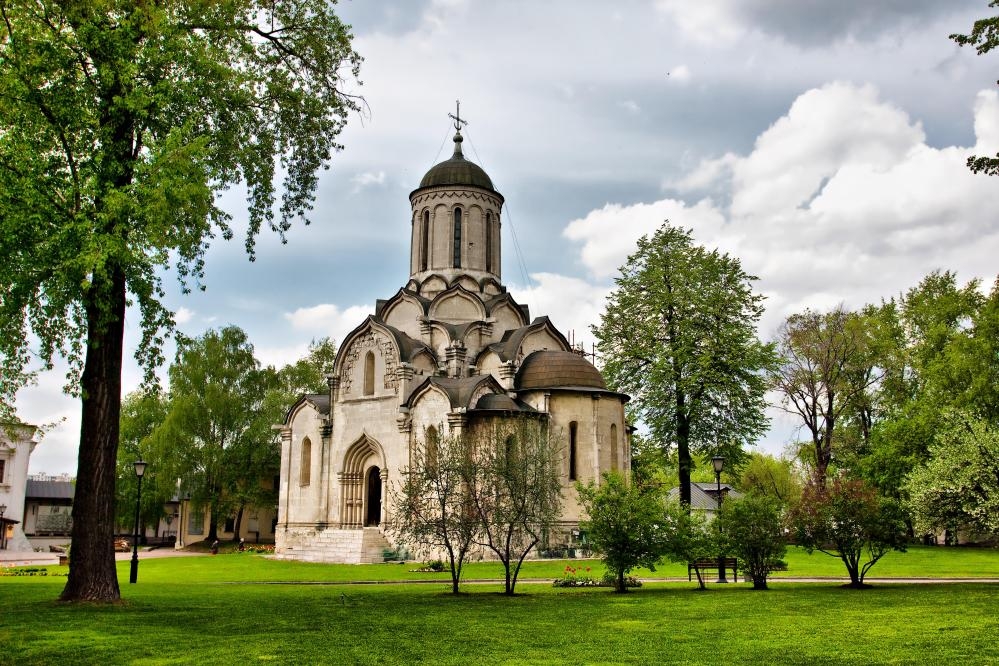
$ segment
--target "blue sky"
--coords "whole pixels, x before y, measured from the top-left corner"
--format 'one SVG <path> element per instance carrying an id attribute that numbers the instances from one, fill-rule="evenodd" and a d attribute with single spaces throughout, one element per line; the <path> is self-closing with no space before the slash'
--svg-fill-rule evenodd
<path id="1" fill-rule="evenodd" d="M 285 246 L 266 233 L 259 239 L 257 262 L 247 262 L 240 239 L 213 244 L 207 260 L 206 292 L 182 295 L 172 276 L 165 278 L 180 330 L 191 336 L 230 323 L 246 329 L 263 363 L 280 365 L 301 356 L 310 340 L 328 334 L 338 340 L 408 279 L 409 195 L 429 167 L 450 155 L 450 120 L 457 98 L 467 120 L 465 155 L 484 167 L 507 202 L 503 220 L 503 279 L 515 296 L 585 342 L 617 271 L 641 235 L 654 231 L 665 219 L 693 229 L 695 240 L 738 256 L 769 300 L 760 335 L 769 338 L 785 315 L 809 307 L 857 306 L 899 294 L 933 269 L 954 269 L 962 281 L 979 276 L 988 286 L 996 279 L 999 243 L 999 180 L 969 174 L 963 165 L 968 154 L 999 152 L 998 54 L 979 56 L 947 39 L 990 11 L 985 0 L 797 0 L 666 0 L 637 2 L 490 2 L 474 0 L 407 2 L 345 2 L 340 13 L 353 26 L 356 48 L 365 59 L 360 77 L 368 111 L 352 118 L 341 138 L 345 148 L 322 175 L 311 226 L 292 229 Z M 31 458 L 31 472 L 75 473 L 79 423 L 78 402 L 61 394 L 65 370 L 49 373 L 18 395 L 19 416 L 30 423 L 55 423 Z M 774 409 L 774 427 L 760 448 L 777 453 L 796 436 L 794 424 Z M 221 199 L 240 224 L 245 218 L 239 191 L 229 191 Z M 125 370 L 126 389 L 136 388 L 140 374 L 133 364 Z M 130 316 L 128 342 L 138 341 L 137 316 Z"/>

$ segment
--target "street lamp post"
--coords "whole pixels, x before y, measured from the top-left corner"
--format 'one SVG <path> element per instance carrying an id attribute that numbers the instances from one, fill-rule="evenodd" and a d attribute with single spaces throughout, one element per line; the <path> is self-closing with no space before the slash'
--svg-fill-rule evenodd
<path id="1" fill-rule="evenodd" d="M 135 584 L 137 580 L 138 562 L 138 546 L 139 532 L 140 512 L 141 490 L 142 480 L 147 464 L 145 461 L 140 460 L 134 462 L 135 473 L 138 479 L 138 486 L 135 513 L 135 517 L 133 535 L 133 552 L 131 562 L 129 584 Z"/>
<path id="2" fill-rule="evenodd" d="M 4 520 L 3 520 L 7 507 L 6 505 L 0 505 L 0 550 L 6 550 L 6 524 Z"/>
<path id="3" fill-rule="evenodd" d="M 716 480 L 716 491 L 717 495 L 716 499 L 717 505 L 716 520 L 720 520 L 721 516 L 722 494 L 721 495 L 720 475 L 722 471 L 724 463 L 724 457 L 715 455 L 712 459 L 712 464 L 715 472 Z M 719 574 L 718 583 L 727 583 L 724 552 L 718 556 L 718 568 Z M 721 530 L 721 523 L 719 522 L 717 526 L 720 534 Z"/>

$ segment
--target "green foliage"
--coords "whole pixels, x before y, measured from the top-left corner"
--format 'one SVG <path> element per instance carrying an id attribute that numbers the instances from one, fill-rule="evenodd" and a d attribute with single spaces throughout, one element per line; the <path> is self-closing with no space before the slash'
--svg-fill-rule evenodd
<path id="1" fill-rule="evenodd" d="M 725 501 L 720 517 L 720 528 L 729 545 L 729 551 L 739 559 L 741 568 L 753 579 L 754 589 L 767 589 L 767 578 L 773 568 L 782 564 L 787 549 L 780 503 L 771 497 L 748 495 L 740 499 Z"/>
<path id="2" fill-rule="evenodd" d="M 238 663 L 256 662 L 297 663 L 614 663 L 765 664 L 962 662 L 971 659 L 986 663 L 999 660 L 993 632 L 999 587 L 985 584 L 886 585 L 861 596 L 842 593 L 834 583 L 781 583 L 769 594 L 749 594 L 742 585 L 717 586 L 709 595 L 691 591 L 684 572 L 683 583 L 646 582 L 643 594 L 620 597 L 607 588 L 553 589 L 550 582 L 567 564 L 563 561 L 538 584 L 524 582 L 524 595 L 510 601 L 484 585 L 470 586 L 463 596 L 441 594 L 441 584 L 351 585 L 259 584 L 268 581 L 324 581 L 375 580 L 369 572 L 400 579 L 414 576 L 399 565 L 328 565 L 282 561 L 245 555 L 151 559 L 141 561 L 139 584 L 123 587 L 128 603 L 112 606 L 51 604 L 61 579 L 50 577 L 0 577 L 5 661 L 16 664 L 113 664 L 129 662 Z M 470 575 L 480 578 L 503 576 L 497 563 L 473 563 Z M 991 557 L 984 571 L 999 572 L 999 553 L 975 550 Z M 935 548 L 957 559 L 968 556 L 968 549 Z M 128 562 L 120 562 L 119 575 L 127 581 Z M 38 627 L 58 627 L 59 631 L 39 631 Z"/>
<path id="3" fill-rule="evenodd" d="M 944 528 L 964 528 L 974 530 L 986 535 L 999 536 L 999 430 L 989 422 L 955 410 L 947 415 L 931 446 L 929 459 L 909 475 L 906 486 L 917 528 L 928 531 Z"/>
<path id="4" fill-rule="evenodd" d="M 943 417 L 947 409 L 961 409 L 999 424 L 999 297 L 997 287 L 985 298 L 976 279 L 961 287 L 953 272 L 932 272 L 891 307 L 897 330 L 897 342 L 892 354 L 881 361 L 887 372 L 878 393 L 879 417 L 872 425 L 870 442 L 852 465 L 858 474 L 876 485 L 882 493 L 905 502 L 907 496 L 905 476 L 929 458 L 929 446 L 935 434 L 943 425 Z"/>
<path id="5" fill-rule="evenodd" d="M 801 494 L 802 483 L 794 462 L 762 453 L 753 453 L 742 470 L 736 484 L 738 491 L 762 498 L 769 498 L 781 506 L 787 506 L 797 501 Z"/>
<path id="6" fill-rule="evenodd" d="M 68 390 L 81 396 L 82 412 L 73 538 L 77 552 L 63 598 L 114 601 L 120 596 L 107 543 L 112 534 L 126 303 L 135 304 L 141 337 L 136 353 L 150 388 L 174 317 L 163 305 L 162 274 L 174 269 L 184 289 L 201 285 L 208 244 L 216 234 L 231 238 L 230 216 L 218 205 L 217 194 L 242 181 L 247 190 L 248 225 L 245 245 L 252 259 L 255 238 L 265 224 L 280 235 L 312 208 L 319 170 L 340 147 L 335 141 L 358 101 L 343 89 L 357 77 L 360 59 L 351 46 L 352 35 L 325 0 L 293 0 L 277 3 L 259 0 L 130 2 L 123 0 L 88 2 L 13 0 L 0 3 L 0 258 L 0 412 L 9 412 L 15 391 L 32 378 L 34 358 L 47 370 L 57 355 L 69 360 Z M 283 195 L 275 200 L 277 180 Z"/>
<path id="7" fill-rule="evenodd" d="M 270 425 L 280 420 L 280 412 L 265 412 L 262 407 L 267 391 L 276 385 L 272 369 L 262 369 L 254 356 L 253 347 L 241 329 L 230 326 L 217 331 L 210 331 L 197 339 L 179 337 L 176 362 L 170 367 L 169 407 L 162 423 L 150 437 L 167 468 L 168 478 L 182 478 L 182 489 L 189 494 L 195 506 L 209 506 L 211 522 L 206 541 L 216 540 L 218 520 L 251 504 L 273 503 L 275 490 L 265 490 L 262 482 L 272 477 L 279 465 L 279 450 L 274 443 Z"/>
<path id="8" fill-rule="evenodd" d="M 291 404 L 300 394 L 325 394 L 329 392 L 327 377 L 332 372 L 337 350 L 335 342 L 329 337 L 324 337 L 317 340 L 311 340 L 306 356 L 291 364 L 285 366 L 278 371 L 278 377 L 279 387 L 287 397 L 287 404 Z"/>
<path id="9" fill-rule="evenodd" d="M 751 443 L 766 430 L 764 372 L 773 364 L 773 348 L 758 341 L 755 328 L 763 312 L 763 297 L 751 290 L 755 277 L 745 273 L 737 259 L 693 244 L 691 232 L 665 223 L 654 235 L 640 238 L 637 251 L 629 257 L 608 300 L 599 325 L 593 328 L 604 363 L 602 370 L 611 387 L 631 395 L 633 412 L 649 427 L 652 438 L 665 450 L 677 450 L 682 498 L 689 504 L 688 486 L 692 452 L 723 455 L 734 469 L 744 459 L 743 445 Z"/>
<path id="10" fill-rule="evenodd" d="M 725 543 L 716 526 L 709 523 L 704 512 L 700 511 L 691 512 L 683 503 L 668 501 L 666 505 L 663 527 L 668 540 L 665 556 L 671 561 L 686 565 L 701 560 L 716 558 L 725 553 Z M 700 589 L 705 589 L 707 584 L 698 568 L 696 573 Z"/>
<path id="11" fill-rule="evenodd" d="M 792 508 L 788 520 L 796 542 L 810 552 L 814 550 L 839 558 L 845 565 L 853 587 L 863 587 L 866 574 L 884 555 L 892 550 L 902 551 L 906 550 L 905 527 L 901 510 L 896 502 L 879 496 L 875 490 L 859 479 L 834 478 L 829 488 L 812 481 L 805 488 L 800 501 Z"/>
<path id="12" fill-rule="evenodd" d="M 154 446 L 150 438 L 155 430 L 165 419 L 169 401 L 159 392 L 148 392 L 138 391 L 129 394 L 123 399 L 120 421 L 121 440 L 118 451 L 116 491 L 116 521 L 119 531 L 131 533 L 134 527 L 134 515 L 138 483 L 133 462 L 142 460 L 148 463 L 142 482 L 140 517 L 140 526 L 155 526 L 164 515 L 164 507 L 176 490 L 176 477 L 171 476 L 164 452 Z"/>
<path id="13" fill-rule="evenodd" d="M 476 542 L 492 551 L 505 567 L 505 594 L 513 596 L 521 565 L 530 552 L 553 532 L 561 511 L 560 436 L 551 431 L 550 424 L 530 417 L 487 420 L 469 434 L 470 453 L 465 482 L 470 502 L 470 510 L 479 523 Z"/>
<path id="14" fill-rule="evenodd" d="M 999 15 L 976 20 L 970 34 L 953 34 L 949 37 L 962 46 L 973 45 L 979 55 L 987 53 L 999 45 Z M 983 172 L 987 175 L 999 175 L 999 153 L 994 157 L 972 156 L 968 158 L 968 167 L 975 173 Z M 989 3 L 989 7 L 999 7 L 999 0 L 993 0 Z"/>
<path id="15" fill-rule="evenodd" d="M 866 425 L 871 420 L 868 390 L 878 381 L 881 373 L 874 352 L 873 320 L 860 313 L 851 312 L 839 307 L 827 313 L 808 311 L 790 315 L 779 329 L 776 341 L 780 362 L 771 375 L 772 386 L 780 395 L 782 408 L 797 419 L 808 433 L 812 447 L 806 460 L 812 463 L 813 477 L 823 484 L 833 459 L 843 447 L 839 442 L 843 421 L 851 415 L 859 417 Z"/>
<path id="16" fill-rule="evenodd" d="M 6 257 L 0 269 L 0 397 L 11 398 L 29 361 L 28 339 L 39 340 L 38 356 L 47 367 L 55 353 L 66 355 L 79 371 L 87 328 L 105 328 L 112 313 L 106 307 L 111 273 L 122 270 L 140 312 L 143 337 L 137 353 L 148 370 L 161 360 L 161 332 L 173 319 L 161 304 L 160 269 L 173 266 L 184 284 L 200 284 L 207 243 L 217 234 L 230 238 L 229 216 L 217 205 L 215 194 L 242 180 L 247 186 L 249 224 L 245 247 L 252 254 L 255 236 L 263 225 L 283 235 L 294 219 L 309 212 L 317 182 L 316 173 L 340 147 L 335 140 L 358 101 L 343 89 L 357 75 L 360 58 L 352 49 L 349 29 L 334 15 L 331 3 L 320 0 L 138 3 L 110 0 L 102 3 L 4 2 L 0 46 L 0 256 Z M 281 202 L 275 201 L 275 180 L 281 177 Z"/>
<path id="17" fill-rule="evenodd" d="M 614 575 L 616 592 L 627 592 L 626 576 L 634 567 L 643 566 L 652 571 L 667 549 L 668 535 L 663 528 L 664 496 L 656 489 L 628 484 L 625 478 L 616 472 L 608 472 L 603 475 L 602 483 L 598 486 L 592 481 L 586 485 L 577 482 L 576 487 L 582 505 L 588 517 L 581 525 L 594 549 L 602 555 L 603 562 Z"/>
<path id="18" fill-rule="evenodd" d="M 427 429 L 411 450 L 409 467 L 403 471 L 403 481 L 399 487 L 390 491 L 394 509 L 389 529 L 398 541 L 411 546 L 420 554 L 435 555 L 441 552 L 447 553 L 449 571 L 452 578 L 452 592 L 458 595 L 463 566 L 473 541 L 480 533 L 479 517 L 474 510 L 468 481 L 473 469 L 469 442 L 464 438 L 451 434 L 440 436 L 441 426 Z M 442 571 L 445 565 L 439 560 L 435 560 L 440 566 Z"/>

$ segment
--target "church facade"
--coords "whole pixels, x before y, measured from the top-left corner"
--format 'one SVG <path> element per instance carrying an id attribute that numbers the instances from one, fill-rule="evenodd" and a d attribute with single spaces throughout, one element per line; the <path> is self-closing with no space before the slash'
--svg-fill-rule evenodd
<path id="1" fill-rule="evenodd" d="M 381 561 L 383 549 L 395 546 L 385 527 L 392 517 L 389 488 L 398 488 L 413 449 L 431 427 L 442 435 L 463 433 L 489 421 L 531 414 L 563 434 L 561 471 L 564 482 L 560 538 L 564 544 L 582 516 L 573 484 L 596 479 L 605 471 L 630 469 L 630 447 L 624 409 L 627 396 L 608 390 L 599 371 L 572 347 L 547 317 L 530 318 L 528 307 L 517 303 L 501 283 L 501 213 L 504 200 L 482 168 L 463 157 L 461 131 L 456 132 L 453 156 L 431 168 L 410 196 L 411 226 L 410 279 L 391 299 L 377 301 L 375 312 L 342 340 L 329 381 L 329 393 L 305 395 L 291 407 L 282 426 L 279 505 L 275 537 L 277 558 L 353 563 Z"/>

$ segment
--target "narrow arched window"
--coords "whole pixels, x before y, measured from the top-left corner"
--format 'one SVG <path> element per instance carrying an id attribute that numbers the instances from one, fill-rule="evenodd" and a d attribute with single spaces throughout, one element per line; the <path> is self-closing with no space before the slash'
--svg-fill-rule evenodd
<path id="1" fill-rule="evenodd" d="M 486 216 L 485 237 L 485 269 L 488 273 L 493 271 L 493 222 L 491 212 L 487 212 Z"/>
<path id="2" fill-rule="evenodd" d="M 430 217 L 429 211 L 424 211 L 421 230 L 420 251 L 420 270 L 425 272 L 428 268 L 428 264 Z"/>
<path id="3" fill-rule="evenodd" d="M 305 486 L 310 485 L 311 479 L 311 475 L 312 447 L 310 438 L 306 437 L 302 443 L 300 469 L 300 485 Z"/>
<path id="4" fill-rule="evenodd" d="M 453 268 L 461 268 L 461 254 L 462 232 L 462 212 L 460 208 L 456 208 L 454 211 L 453 238 Z"/>
<path id="5" fill-rule="evenodd" d="M 368 351 L 365 357 L 364 367 L 363 388 L 363 395 L 369 396 L 374 394 L 375 374 L 375 359 L 373 351 Z"/>
<path id="6" fill-rule="evenodd" d="M 429 426 L 426 431 L 426 459 L 425 463 L 427 468 L 431 470 L 436 470 L 439 463 L 439 436 L 438 431 L 435 426 Z"/>
<path id="7" fill-rule="evenodd" d="M 610 431 L 610 465 L 612 470 L 618 470 L 618 443 L 617 428 L 616 424 L 611 424 Z"/>
<path id="8" fill-rule="evenodd" d="M 569 423 L 569 458 L 568 463 L 569 467 L 568 472 L 569 480 L 573 481 L 577 479 L 577 422 L 574 421 Z"/>

